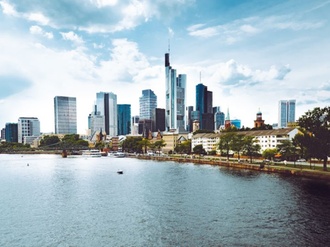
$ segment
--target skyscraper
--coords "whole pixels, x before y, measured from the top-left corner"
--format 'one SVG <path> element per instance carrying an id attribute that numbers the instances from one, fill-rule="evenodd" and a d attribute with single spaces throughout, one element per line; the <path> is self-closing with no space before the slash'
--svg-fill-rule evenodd
<path id="1" fill-rule="evenodd" d="M 38 119 L 39 118 L 31 117 L 20 117 L 18 120 L 18 142 L 26 144 L 26 143 L 31 144 L 30 141 L 28 141 L 24 140 L 28 137 L 32 137 L 31 140 L 35 139 L 40 136 L 40 123 Z"/>
<path id="2" fill-rule="evenodd" d="M 118 125 L 117 118 L 117 95 L 111 92 L 110 93 L 100 92 L 96 94 L 96 111 L 100 113 L 100 115 L 104 117 L 104 130 L 108 136 L 117 136 L 118 130 L 117 123 Z"/>
<path id="3" fill-rule="evenodd" d="M 5 128 L 5 136 L 6 142 L 18 142 L 18 124 L 16 123 L 6 123 Z"/>
<path id="4" fill-rule="evenodd" d="M 214 121 L 214 126 L 215 130 L 219 130 L 221 126 L 224 126 L 225 122 L 225 116 L 224 112 L 221 112 L 221 110 L 220 106 L 215 106 L 217 107 L 213 107 Z"/>
<path id="5" fill-rule="evenodd" d="M 165 131 L 165 109 L 157 108 L 155 110 L 153 122 L 153 130 L 154 132 L 159 131 Z"/>
<path id="6" fill-rule="evenodd" d="M 131 133 L 131 105 L 129 104 L 118 104 L 118 135 L 127 135 Z"/>
<path id="7" fill-rule="evenodd" d="M 279 101 L 278 110 L 278 128 L 283 128 L 288 127 L 288 123 L 292 123 L 295 122 L 295 108 L 296 100 L 281 100 Z"/>
<path id="8" fill-rule="evenodd" d="M 157 107 L 157 97 L 152 90 L 148 89 L 144 90 L 142 90 L 142 95 L 139 99 L 139 108 L 140 120 L 148 119 L 150 120 L 154 119 L 154 114 L 155 110 Z"/>
<path id="9" fill-rule="evenodd" d="M 54 99 L 55 130 L 55 134 L 77 134 L 77 121 L 76 102 L 76 97 L 56 96 Z"/>
<path id="10" fill-rule="evenodd" d="M 213 102 L 213 94 L 212 92 L 207 90 L 207 86 L 204 85 L 200 83 L 200 84 L 196 85 L 196 111 L 199 111 L 200 115 L 199 116 L 200 127 L 201 129 L 214 130 L 214 118 L 212 100 Z"/>
<path id="11" fill-rule="evenodd" d="M 165 94 L 166 102 L 166 110 L 165 114 L 166 122 L 166 130 L 175 129 L 179 131 L 185 131 L 185 116 L 186 94 L 186 74 L 179 74 L 177 78 L 176 74 L 176 70 L 171 67 L 170 64 L 169 53 L 165 53 L 165 84 L 166 96 Z"/>

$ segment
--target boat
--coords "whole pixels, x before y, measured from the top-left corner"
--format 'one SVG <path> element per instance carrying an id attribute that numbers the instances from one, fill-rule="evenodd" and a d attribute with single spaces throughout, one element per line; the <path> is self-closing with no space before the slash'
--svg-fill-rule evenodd
<path id="1" fill-rule="evenodd" d="M 115 154 L 114 152 L 114 157 L 118 158 L 122 158 L 126 156 L 125 153 L 121 152 L 116 152 Z"/>
<path id="2" fill-rule="evenodd" d="M 101 152 L 99 150 L 95 149 L 90 149 L 92 150 L 84 150 L 82 153 L 83 156 L 86 157 L 101 157 Z"/>
<path id="3" fill-rule="evenodd" d="M 119 174 L 123 174 L 123 170 L 118 170 L 117 173 Z"/>

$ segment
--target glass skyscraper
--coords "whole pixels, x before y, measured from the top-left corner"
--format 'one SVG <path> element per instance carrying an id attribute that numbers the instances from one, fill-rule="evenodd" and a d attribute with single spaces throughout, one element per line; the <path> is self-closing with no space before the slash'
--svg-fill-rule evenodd
<path id="1" fill-rule="evenodd" d="M 186 94 L 186 74 L 179 74 L 178 78 L 176 75 L 176 70 L 171 67 L 170 64 L 169 53 L 165 53 L 165 73 L 166 107 L 165 112 L 166 126 L 166 130 L 175 129 L 181 131 L 185 131 L 185 116 Z"/>
<path id="2" fill-rule="evenodd" d="M 212 92 L 207 90 L 207 86 L 204 85 L 200 83 L 200 84 L 196 85 L 196 111 L 199 111 L 200 115 L 199 116 L 200 129 L 214 130 L 214 122 L 213 105 L 212 100 L 213 102 L 213 94 Z"/>
<path id="3" fill-rule="evenodd" d="M 77 134 L 77 118 L 76 101 L 76 97 L 56 96 L 54 99 L 54 103 L 55 125 L 55 134 Z"/>
<path id="4" fill-rule="evenodd" d="M 295 116 L 296 100 L 281 100 L 279 101 L 278 110 L 278 128 L 284 128 L 288 126 L 288 123 L 292 123 L 295 122 Z"/>
<path id="5" fill-rule="evenodd" d="M 6 142 L 18 142 L 18 124 L 16 123 L 6 123 L 5 128 L 5 136 Z"/>
<path id="6" fill-rule="evenodd" d="M 96 111 L 102 116 L 104 116 L 104 130 L 106 134 L 113 137 L 113 136 L 117 136 L 118 131 L 117 110 L 117 95 L 111 92 L 108 93 L 104 92 L 100 92 L 96 94 Z"/>
<path id="7" fill-rule="evenodd" d="M 139 99 L 139 108 L 140 120 L 148 119 L 150 120 L 154 119 L 154 114 L 155 110 L 157 107 L 157 97 L 152 90 L 148 89 L 144 90 L 142 90 L 142 95 Z"/>
<path id="8" fill-rule="evenodd" d="M 118 135 L 127 135 L 131 133 L 131 105 L 129 104 L 118 104 Z"/>

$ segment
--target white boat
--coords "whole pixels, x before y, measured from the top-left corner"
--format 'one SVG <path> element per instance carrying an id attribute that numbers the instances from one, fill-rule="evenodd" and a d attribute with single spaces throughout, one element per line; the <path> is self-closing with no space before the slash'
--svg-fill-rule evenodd
<path id="1" fill-rule="evenodd" d="M 86 157 L 101 157 L 101 152 L 99 150 L 95 149 L 90 149 L 92 150 L 84 150 L 82 153 L 83 156 Z"/>
<path id="2" fill-rule="evenodd" d="M 125 153 L 121 152 L 116 152 L 115 154 L 114 152 L 114 157 L 121 158 L 122 158 L 126 156 Z"/>

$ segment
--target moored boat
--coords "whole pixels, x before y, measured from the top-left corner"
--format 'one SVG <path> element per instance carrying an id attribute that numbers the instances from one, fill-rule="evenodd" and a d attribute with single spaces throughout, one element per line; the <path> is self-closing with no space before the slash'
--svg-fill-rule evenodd
<path id="1" fill-rule="evenodd" d="M 95 149 L 90 149 L 92 150 L 84 150 L 82 153 L 83 156 L 86 157 L 101 157 L 101 152 L 99 150 Z"/>

